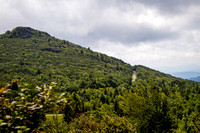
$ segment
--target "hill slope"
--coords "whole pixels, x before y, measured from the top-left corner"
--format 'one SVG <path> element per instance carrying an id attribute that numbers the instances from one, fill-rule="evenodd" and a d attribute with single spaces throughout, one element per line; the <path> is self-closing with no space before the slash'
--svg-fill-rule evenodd
<path id="1" fill-rule="evenodd" d="M 55 81 L 61 86 L 65 84 L 70 82 L 74 86 L 72 88 L 84 87 L 97 88 L 102 87 L 111 86 L 115 87 L 122 83 L 127 83 L 131 81 L 132 69 L 130 65 L 118 59 L 90 50 L 74 44 L 68 41 L 57 39 L 51 36 L 47 33 L 43 32 L 27 27 L 17 27 L 11 31 L 7 31 L 4 35 L 0 35 L 0 80 L 2 85 L 8 82 L 14 78 L 21 78 L 21 81 L 28 82 L 46 83 L 50 82 Z"/>

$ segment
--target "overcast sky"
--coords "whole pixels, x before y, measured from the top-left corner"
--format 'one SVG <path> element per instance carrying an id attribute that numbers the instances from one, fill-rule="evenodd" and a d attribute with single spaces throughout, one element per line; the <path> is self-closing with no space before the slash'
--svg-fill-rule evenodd
<path id="1" fill-rule="evenodd" d="M 25 26 L 44 31 L 57 38 L 70 41 L 85 47 L 89 47 L 93 50 L 112 56 L 119 58 L 132 65 L 141 64 L 164 72 L 191 71 L 200 71 L 200 0 L 0 0 L 0 34 L 1 34 L 18 26 Z"/>

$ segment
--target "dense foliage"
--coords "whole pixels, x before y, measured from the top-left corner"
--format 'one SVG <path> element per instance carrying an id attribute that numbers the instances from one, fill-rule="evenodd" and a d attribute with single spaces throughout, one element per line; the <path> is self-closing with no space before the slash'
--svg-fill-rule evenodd
<path id="1" fill-rule="evenodd" d="M 43 120 L 45 120 L 45 113 L 49 112 L 53 112 L 58 113 L 59 110 L 56 108 L 63 109 L 61 108 L 63 107 L 58 105 L 63 105 L 64 107 L 66 99 L 65 98 L 61 100 L 62 95 L 58 98 L 57 99 L 53 93 L 54 91 L 52 87 L 56 86 L 52 83 L 47 87 L 46 85 L 40 87 L 33 84 L 27 85 L 29 84 L 24 84 L 19 87 L 18 87 L 17 83 L 18 79 L 14 79 L 11 83 L 4 87 L 1 87 L 0 92 L 0 131 L 3 132 L 15 132 L 20 131 L 29 132 L 35 130 L 40 125 Z"/>
<path id="2" fill-rule="evenodd" d="M 137 82 L 135 82 L 136 85 L 134 85 L 137 89 L 137 85 L 141 85 L 140 86 L 140 91 L 142 88 L 147 92 L 146 90 L 150 84 L 151 88 L 153 86 L 154 90 L 156 90 L 158 94 L 162 95 L 167 99 L 168 103 L 168 104 L 164 106 L 168 106 L 170 115 L 175 129 L 172 131 L 182 132 L 186 131 L 187 132 L 197 132 L 194 121 L 198 116 L 198 120 L 196 120 L 196 123 L 198 123 L 197 129 L 200 129 L 200 83 L 182 79 L 173 77 L 170 75 L 165 74 L 148 68 L 143 66 L 135 66 L 137 73 Z"/>
<path id="3" fill-rule="evenodd" d="M 1 87 L 0 94 L 0 131 L 7 132 L 31 132 L 29 131 L 37 132 L 41 131 L 46 132 L 141 132 L 182 132 L 198 132 L 200 129 L 200 83 L 181 79 L 153 70 L 144 66 L 131 66 L 120 60 L 98 53 L 63 40 L 55 39 L 46 33 L 27 28 L 19 27 L 10 32 L 2 35 L 0 41 L 1 53 L 0 62 L 2 67 L 0 69 L 0 83 Z M 131 82 L 133 71 L 136 71 L 137 77 L 135 81 Z M 44 114 L 55 114 L 56 118 L 50 119 Z M 59 113 L 65 114 L 63 118 L 59 118 Z M 5 85 L 13 78 L 18 78 Z"/>
<path id="4" fill-rule="evenodd" d="M 21 78 L 21 82 L 37 82 L 37 84 L 41 84 L 50 82 L 54 81 L 58 83 L 58 86 L 63 86 L 62 90 L 63 89 L 72 91 L 81 88 L 88 88 L 111 87 L 109 86 L 115 87 L 123 83 L 127 83 L 131 81 L 131 75 L 132 73 L 131 66 L 118 59 L 90 50 L 74 44 L 68 41 L 56 39 L 57 38 L 52 37 L 47 33 L 35 30 L 30 28 L 24 27 L 18 27 L 11 31 L 7 31 L 4 35 L 0 35 L 0 77 L 1 85 L 5 84 L 14 78 Z"/>

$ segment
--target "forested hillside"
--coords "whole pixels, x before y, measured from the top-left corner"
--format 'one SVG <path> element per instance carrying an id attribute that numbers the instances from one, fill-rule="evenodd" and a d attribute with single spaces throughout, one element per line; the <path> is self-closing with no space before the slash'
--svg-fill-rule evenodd
<path id="1" fill-rule="evenodd" d="M 1 86 L 14 78 L 20 78 L 22 82 L 36 82 L 37 84 L 41 84 L 51 82 L 57 82 L 59 86 L 67 86 L 70 90 L 74 89 L 83 88 L 93 88 L 106 87 L 110 86 L 115 87 L 123 83 L 127 83 L 131 82 L 131 77 L 130 79 L 132 73 L 131 66 L 121 60 L 97 52 L 93 52 L 90 48 L 84 48 L 78 45 L 76 45 L 68 41 L 56 39 L 55 37 L 51 37 L 48 33 L 43 32 L 26 27 L 18 27 L 10 31 L 8 31 L 4 34 L 0 36 L 0 67 L 0 76 Z"/>
<path id="2" fill-rule="evenodd" d="M 4 34 L 0 36 L 0 66 L 1 64 L 0 73 L 0 131 L 5 132 L 100 132 L 126 132 L 150 133 L 171 132 L 177 133 L 192 132 L 197 133 L 200 129 L 200 83 L 173 77 L 173 76 L 166 74 L 160 72 L 141 65 L 132 66 L 116 58 L 101 54 L 71 43 L 67 41 L 54 38 L 47 33 L 24 27 L 18 27 L 12 31 L 8 31 Z M 136 80 L 132 82 L 133 71 L 136 71 Z M 54 118 L 48 118 L 53 114 Z"/>

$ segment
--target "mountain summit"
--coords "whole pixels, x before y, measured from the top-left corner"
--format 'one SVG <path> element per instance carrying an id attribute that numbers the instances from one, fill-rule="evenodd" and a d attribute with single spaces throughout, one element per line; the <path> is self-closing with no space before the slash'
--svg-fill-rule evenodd
<path id="1" fill-rule="evenodd" d="M 17 27 L 11 31 L 7 31 L 4 35 L 4 37 L 13 38 L 22 38 L 22 39 L 34 37 L 39 37 L 50 36 L 48 33 L 36 30 L 29 27 Z"/>

